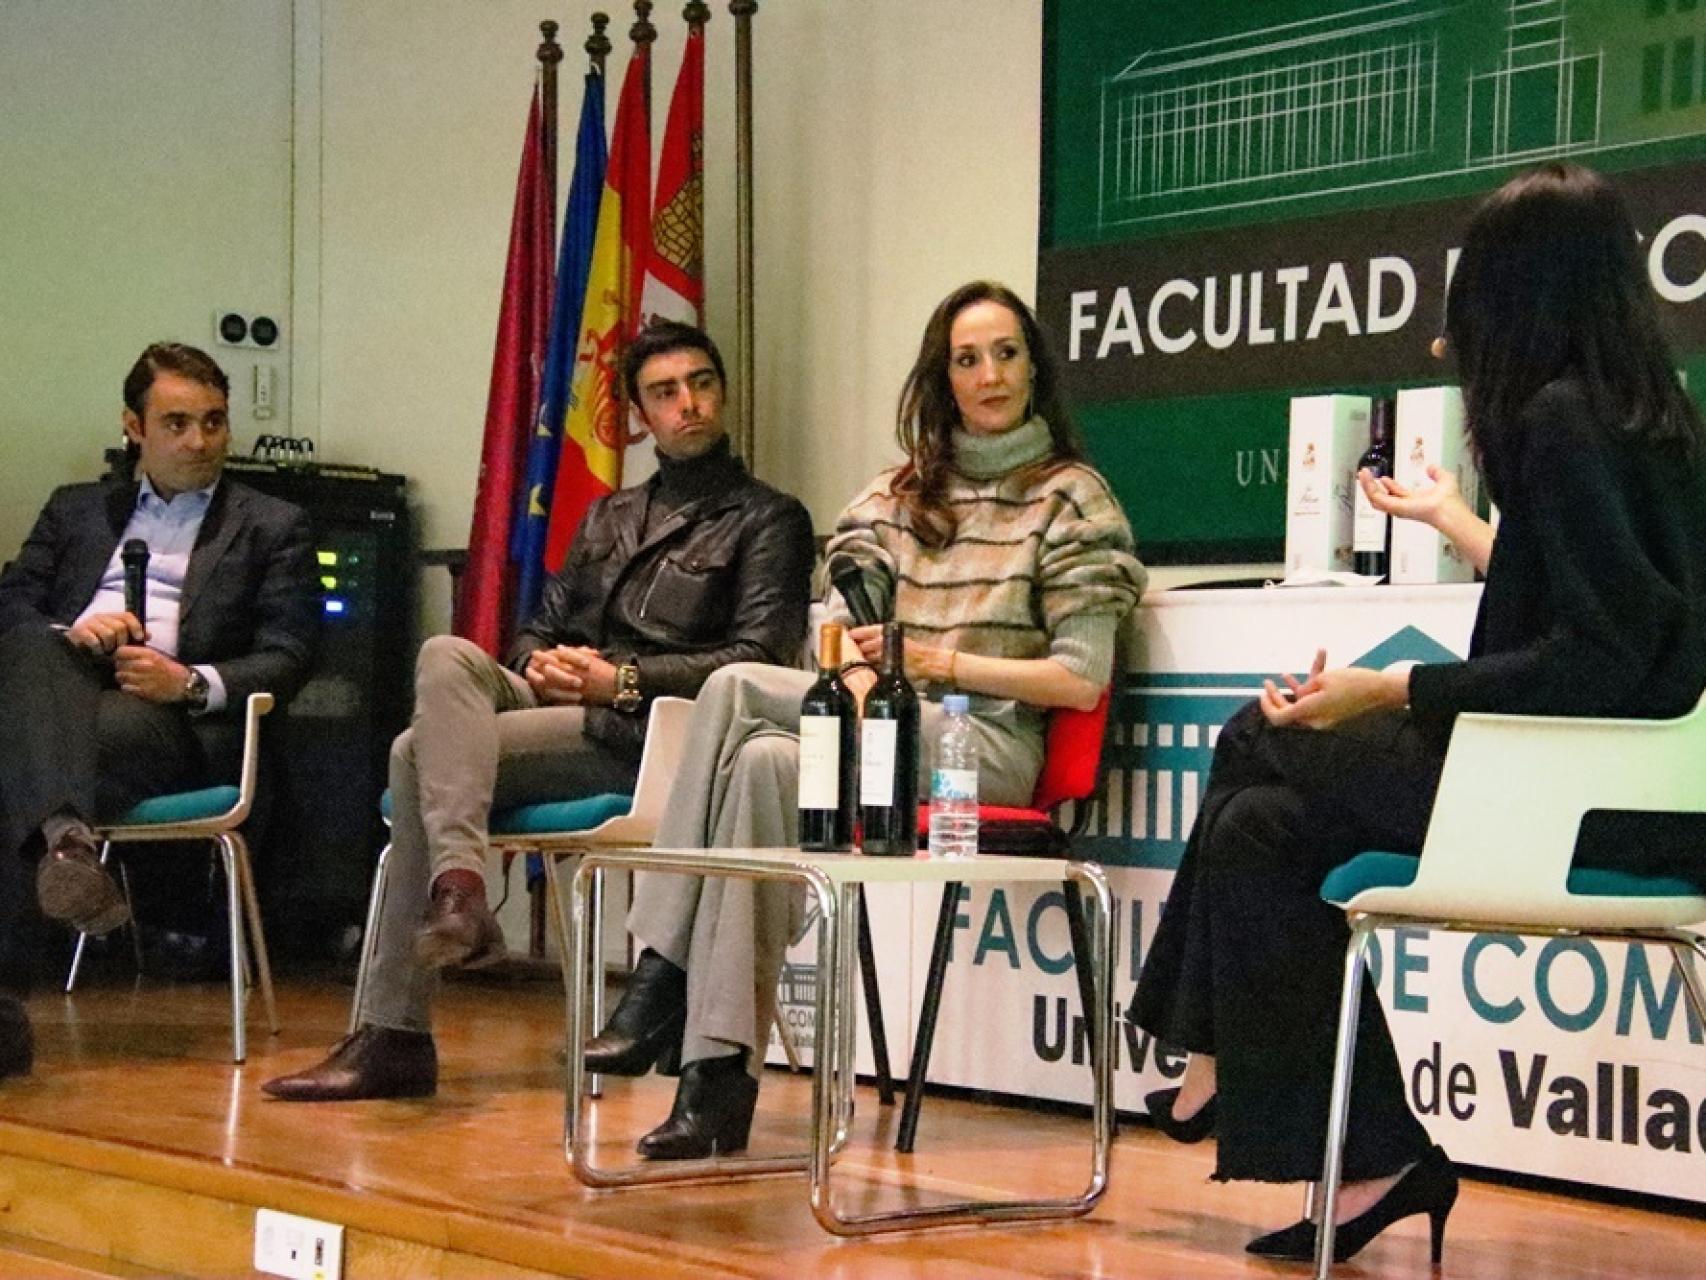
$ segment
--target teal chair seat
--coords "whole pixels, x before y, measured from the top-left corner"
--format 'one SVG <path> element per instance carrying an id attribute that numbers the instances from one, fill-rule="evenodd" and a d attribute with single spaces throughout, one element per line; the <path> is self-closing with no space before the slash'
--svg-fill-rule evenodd
<path id="1" fill-rule="evenodd" d="M 634 803 L 631 795 L 610 793 L 574 800 L 530 804 L 495 812 L 491 816 L 490 831 L 500 836 L 543 835 L 588 830 L 614 818 L 629 813 Z"/>
<path id="2" fill-rule="evenodd" d="M 198 790 L 168 794 L 144 800 L 125 813 L 116 824 L 122 826 L 170 825 L 219 817 L 236 806 L 242 794 L 238 786 L 216 786 Z"/>
<path id="3" fill-rule="evenodd" d="M 1324 880 L 1320 893 L 1324 900 L 1341 906 L 1366 890 L 1407 888 L 1414 882 L 1420 865 L 1419 856 L 1385 852 L 1366 852 L 1333 869 Z M 1566 889 L 1571 895 L 1594 897 L 1623 897 L 1656 899 L 1698 897 L 1702 887 L 1683 878 L 1665 876 L 1644 876 L 1615 870 L 1588 868 L 1571 868 L 1566 878 Z"/>
<path id="4" fill-rule="evenodd" d="M 497 836 L 514 836 L 566 834 L 590 829 L 619 816 L 629 813 L 633 805 L 633 796 L 626 794 L 608 793 L 580 799 L 534 803 L 491 812 L 489 823 L 490 834 Z M 388 824 L 392 818 L 392 796 L 388 789 L 381 798 L 382 815 Z"/>

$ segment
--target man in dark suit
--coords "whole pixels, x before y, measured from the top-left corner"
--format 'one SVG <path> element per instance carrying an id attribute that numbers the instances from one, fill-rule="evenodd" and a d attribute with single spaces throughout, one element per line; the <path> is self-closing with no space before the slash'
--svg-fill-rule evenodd
<path id="1" fill-rule="evenodd" d="M 99 861 L 91 824 L 117 817 L 145 797 L 201 785 L 234 769 L 240 755 L 242 709 L 252 691 L 289 697 L 306 675 L 316 637 L 319 601 L 309 526 L 301 510 L 221 477 L 230 437 L 227 376 L 205 352 L 177 344 L 154 344 L 144 351 L 124 382 L 123 427 L 137 464 L 137 481 L 69 485 L 53 493 L 19 553 L 0 579 L 0 844 L 0 988 L 27 989 L 28 964 L 20 938 L 29 891 L 28 863 L 36 862 L 35 889 L 43 913 L 83 932 L 105 934 L 129 918 L 123 898 Z M 12 995 L 0 995 L 0 1076 L 29 1069 L 31 1050 L 28 1020 Z M 139 539 L 149 545 L 142 618 L 126 607 L 123 548 Z"/>

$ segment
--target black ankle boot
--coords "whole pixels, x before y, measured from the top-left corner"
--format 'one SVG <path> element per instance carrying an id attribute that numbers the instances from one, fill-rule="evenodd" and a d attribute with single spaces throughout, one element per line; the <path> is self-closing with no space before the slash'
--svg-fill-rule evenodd
<path id="1" fill-rule="evenodd" d="M 746 1147 L 758 1091 L 758 1082 L 745 1068 L 745 1052 L 732 1056 L 694 1061 L 683 1067 L 671 1115 L 664 1123 L 640 1139 L 636 1148 L 642 1157 L 652 1160 L 696 1159 L 738 1152 Z"/>
<path id="2" fill-rule="evenodd" d="M 678 1067 L 686 1006 L 686 972 L 647 947 L 641 952 L 621 1000 L 602 1031 L 585 1045 L 585 1072 L 626 1076 L 642 1076 L 657 1062 L 663 1074 L 674 1074 Z"/>
<path id="3" fill-rule="evenodd" d="M 1337 1224 L 1334 1233 L 1334 1262 L 1342 1262 L 1354 1256 L 1387 1227 L 1400 1220 L 1423 1212 L 1430 1215 L 1431 1263 L 1437 1267 L 1442 1259 L 1444 1227 L 1458 1194 L 1458 1179 L 1448 1156 L 1436 1145 L 1409 1168 L 1381 1199 L 1358 1216 Z M 1245 1250 L 1263 1258 L 1293 1261 L 1310 1261 L 1315 1257 L 1317 1234 L 1315 1222 L 1307 1219 L 1251 1241 Z"/>

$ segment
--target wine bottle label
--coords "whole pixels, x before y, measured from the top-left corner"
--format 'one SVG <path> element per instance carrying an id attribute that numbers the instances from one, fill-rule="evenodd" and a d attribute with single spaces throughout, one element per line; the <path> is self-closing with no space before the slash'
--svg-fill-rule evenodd
<path id="1" fill-rule="evenodd" d="M 1374 508 L 1358 484 L 1354 498 L 1353 551 L 1378 553 L 1386 550 L 1387 527 L 1389 516 Z"/>
<path id="2" fill-rule="evenodd" d="M 937 768 L 933 773 L 931 796 L 933 800 L 968 800 L 975 803 L 978 798 L 978 774 L 976 770 Z"/>
<path id="3" fill-rule="evenodd" d="M 860 802 L 863 806 L 886 807 L 894 804 L 894 776 L 898 736 L 898 723 L 891 720 L 880 721 L 866 719 L 862 724 L 860 759 Z"/>
<path id="4" fill-rule="evenodd" d="M 808 715 L 800 718 L 799 779 L 799 809 L 836 810 L 839 804 L 840 720 L 834 716 Z"/>

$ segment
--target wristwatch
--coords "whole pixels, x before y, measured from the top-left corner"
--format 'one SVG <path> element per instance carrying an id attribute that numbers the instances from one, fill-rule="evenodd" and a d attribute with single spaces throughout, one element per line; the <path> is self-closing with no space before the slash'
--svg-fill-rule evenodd
<path id="1" fill-rule="evenodd" d="M 618 711 L 629 714 L 638 713 L 643 703 L 643 697 L 639 684 L 639 675 L 636 663 L 631 659 L 618 665 L 616 669 L 616 688 L 611 705 Z"/>
<path id="2" fill-rule="evenodd" d="M 185 701 L 191 713 L 199 713 L 205 711 L 210 691 L 209 681 L 201 671 L 189 667 L 184 689 Z"/>

